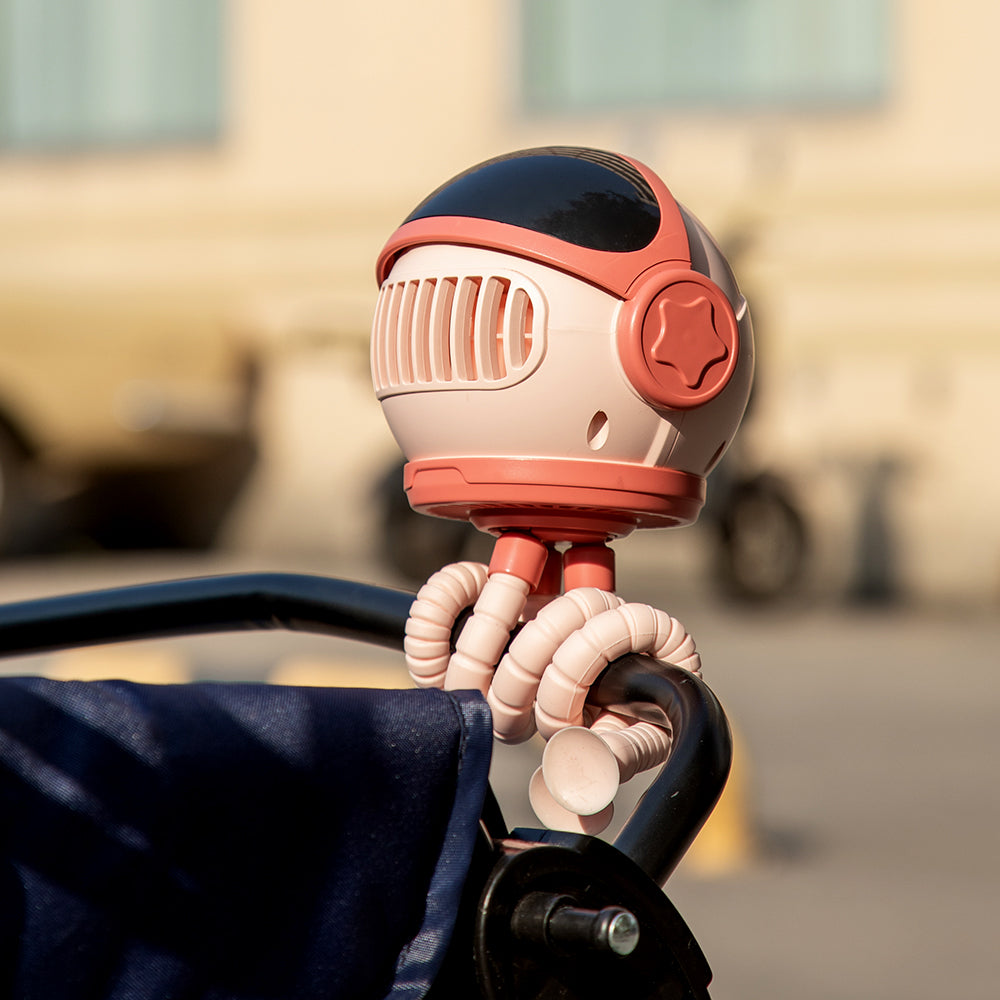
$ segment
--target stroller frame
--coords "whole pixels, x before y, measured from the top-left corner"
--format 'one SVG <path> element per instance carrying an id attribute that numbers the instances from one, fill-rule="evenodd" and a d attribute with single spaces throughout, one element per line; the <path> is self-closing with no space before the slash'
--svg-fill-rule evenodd
<path id="1" fill-rule="evenodd" d="M 429 995 L 439 997 L 480 995 L 495 1000 L 518 997 L 561 998 L 606 996 L 608 990 L 627 997 L 705 998 L 712 974 L 694 938 L 661 889 L 712 810 L 727 780 L 732 754 L 731 734 L 723 709 L 709 687 L 692 673 L 635 653 L 614 662 L 591 689 L 590 704 L 670 727 L 673 737 L 672 753 L 611 845 L 588 836 L 530 829 L 508 830 L 492 792 L 488 793 L 476 850 L 447 960 Z M 8 604 L 0 617 L 0 656 L 14 656 L 103 643 L 235 631 L 282 629 L 356 640 L 401 650 L 412 593 L 326 577 L 285 573 L 242 573 L 131 586 Z"/>

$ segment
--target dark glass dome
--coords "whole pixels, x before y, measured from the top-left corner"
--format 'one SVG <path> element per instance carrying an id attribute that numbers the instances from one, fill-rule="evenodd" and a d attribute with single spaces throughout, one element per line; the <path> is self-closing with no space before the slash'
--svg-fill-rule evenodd
<path id="1" fill-rule="evenodd" d="M 527 150 L 498 157 L 467 170 L 438 188 L 412 212 L 405 222 L 444 216 L 475 218 L 509 224 L 554 237 L 587 249 L 630 253 L 650 245 L 660 226 L 660 209 L 652 188 L 633 165 L 616 154 L 575 147 L 551 147 Z"/>

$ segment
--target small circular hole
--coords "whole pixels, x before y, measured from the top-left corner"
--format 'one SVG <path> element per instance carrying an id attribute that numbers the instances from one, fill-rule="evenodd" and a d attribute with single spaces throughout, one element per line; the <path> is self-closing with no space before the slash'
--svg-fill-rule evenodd
<path id="1" fill-rule="evenodd" d="M 589 448 L 594 451 L 599 450 L 604 447 L 607 442 L 609 434 L 609 420 L 607 414 L 603 411 L 597 411 L 592 417 L 587 430 L 587 443 Z"/>

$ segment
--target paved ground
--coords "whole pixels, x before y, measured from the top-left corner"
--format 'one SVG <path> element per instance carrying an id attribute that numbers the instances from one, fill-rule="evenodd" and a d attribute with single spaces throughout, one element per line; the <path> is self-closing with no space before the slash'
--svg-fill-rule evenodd
<path id="1" fill-rule="evenodd" d="M 1000 621 L 996 614 L 925 609 L 861 610 L 818 606 L 780 612 L 742 611 L 720 606 L 705 593 L 691 564 L 645 558 L 622 560 L 619 591 L 663 607 L 683 620 L 703 650 L 706 677 L 724 701 L 742 740 L 750 781 L 743 801 L 758 843 L 754 858 L 734 871 L 710 877 L 685 864 L 667 889 L 695 932 L 715 969 L 715 1000 L 938 1000 L 942 997 L 987 1000 L 997 997 L 1000 974 L 1000 857 L 1000 784 L 997 780 L 1000 715 Z M 100 663 L 177 676 L 339 678 L 338 670 L 363 660 L 373 676 L 390 683 L 401 676 L 394 655 L 331 647 L 329 640 L 268 635 L 210 638 L 105 651 Z M 9 566 L 0 573 L 0 599 L 244 567 L 240 561 L 115 560 Z M 512 823 L 530 822 L 522 790 L 535 753 L 522 750 L 497 755 L 496 782 Z M 10 665 L 12 669 L 72 669 L 64 656 Z M 357 566 L 338 575 L 370 579 L 379 575 Z M 95 659 L 82 656 L 75 667 L 91 671 Z"/>
<path id="2" fill-rule="evenodd" d="M 903 998 L 996 997 L 1000 965 L 1000 926 L 994 914 L 1000 888 L 998 756 L 1000 625 L 995 619 L 959 620 L 903 613 L 882 616 L 817 612 L 792 620 L 733 619 L 705 636 L 711 676 L 749 747 L 756 791 L 752 799 L 763 847 L 757 864 L 737 875 L 710 883 L 681 880 L 673 897 L 702 939 L 717 971 L 717 997 Z"/>

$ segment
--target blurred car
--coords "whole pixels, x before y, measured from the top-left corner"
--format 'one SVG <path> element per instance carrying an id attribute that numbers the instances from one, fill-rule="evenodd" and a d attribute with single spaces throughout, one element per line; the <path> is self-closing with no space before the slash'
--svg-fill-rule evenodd
<path id="1" fill-rule="evenodd" d="M 257 367 L 251 348 L 219 325 L 218 314 L 194 298 L 164 291 L 159 297 L 124 289 L 7 287 L 0 290 L 0 553 L 43 551 L 70 537 L 85 536 L 101 547 L 208 546 L 251 470 L 255 455 L 253 412 Z"/>

